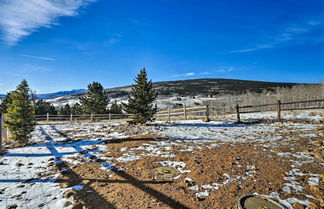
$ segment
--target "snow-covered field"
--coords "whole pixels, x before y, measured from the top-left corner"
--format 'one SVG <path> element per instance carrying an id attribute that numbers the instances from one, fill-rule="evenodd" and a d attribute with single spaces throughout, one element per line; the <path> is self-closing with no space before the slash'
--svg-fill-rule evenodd
<path id="1" fill-rule="evenodd" d="M 24 147 L 24 148 L 11 149 L 9 154 L 1 158 L 1 173 L 0 188 L 1 194 L 0 201 L 0 208 L 36 208 L 40 207 L 49 208 L 63 208 L 67 203 L 67 199 L 61 198 L 66 189 L 62 189 L 58 183 L 54 183 L 59 174 L 51 174 L 49 167 L 50 162 L 53 162 L 50 155 L 49 150 L 36 147 Z"/>
<path id="2" fill-rule="evenodd" d="M 305 173 L 300 170 L 302 166 L 314 163 L 323 168 L 323 162 L 318 163 L 317 159 L 308 151 L 285 150 L 284 152 L 279 152 L 281 147 L 287 147 L 298 138 L 315 138 L 324 137 L 323 131 L 317 131 L 324 125 L 318 124 L 294 123 L 281 123 L 235 124 L 233 116 L 220 121 L 203 122 L 198 120 L 187 121 L 157 122 L 149 126 L 128 126 L 122 123 L 84 123 L 49 125 L 37 126 L 30 140 L 36 144 L 30 146 L 8 149 L 6 154 L 0 157 L 0 208 L 73 208 L 73 200 L 63 196 L 67 191 L 85 189 L 81 183 L 64 188 L 57 182 L 69 168 L 63 165 L 68 164 L 79 166 L 86 163 L 97 162 L 103 170 L 121 169 L 127 171 L 132 163 L 154 157 L 161 159 L 156 162 L 163 166 L 173 167 L 179 170 L 179 175 L 173 180 L 178 181 L 195 182 L 195 184 L 187 187 L 197 198 L 204 199 L 218 192 L 224 187 L 234 183 L 240 183 L 253 177 L 259 172 L 255 165 L 251 164 L 245 165 L 235 164 L 236 168 L 246 167 L 245 174 L 238 175 L 222 173 L 224 181 L 212 181 L 208 184 L 197 181 L 194 176 L 190 176 L 193 171 L 189 164 L 183 161 L 177 160 L 178 153 L 199 153 L 205 150 L 213 150 L 227 144 L 249 143 L 283 159 L 288 159 L 291 169 L 282 177 L 285 182 L 279 191 L 274 191 L 262 194 L 277 199 L 288 208 L 292 208 L 293 203 L 298 202 L 306 206 L 316 199 L 301 183 L 299 177 L 307 178 L 308 186 L 319 186 L 324 170 L 319 173 Z M 139 144 L 119 148 L 117 157 L 111 150 L 110 140 L 121 140 L 134 136 L 147 134 L 161 136 L 153 140 Z M 249 114 L 250 118 L 260 118 L 259 114 Z M 314 115 L 311 120 L 316 121 L 322 116 Z M 274 117 L 271 113 L 265 117 Z M 298 193 L 298 197 L 290 196 Z M 307 117 L 310 115 L 303 115 L 299 117 Z"/>
<path id="3" fill-rule="evenodd" d="M 93 125 L 87 124 L 69 124 L 59 126 L 63 131 L 66 127 L 84 130 L 86 133 L 74 136 L 78 137 L 85 136 L 90 133 L 93 136 L 84 140 L 71 140 L 67 137 L 63 135 L 61 131 L 54 126 L 38 126 L 34 132 L 31 140 L 36 145 L 10 149 L 0 158 L 0 208 L 28 208 L 32 209 L 37 208 L 72 208 L 72 201 L 63 197 L 63 194 L 71 188 L 61 188 L 59 183 L 55 183 L 62 174 L 60 172 L 65 171 L 65 168 L 58 170 L 55 165 L 59 165 L 63 162 L 71 162 L 67 157 L 82 155 L 84 159 L 89 161 L 91 156 L 96 156 L 96 154 L 104 149 L 103 141 L 95 137 L 95 130 L 89 129 Z M 120 135 L 117 133 L 111 133 L 109 138 Z M 101 124 L 96 124 L 94 127 L 101 128 Z M 79 189 L 76 184 L 72 189 Z M 96 146 L 93 150 L 91 146 Z M 110 166 L 107 163 L 103 165 Z"/>
<path id="4" fill-rule="evenodd" d="M 304 110 L 286 111 L 282 111 L 281 114 L 281 119 L 291 121 L 306 121 L 317 122 L 324 121 L 324 110 L 319 109 L 321 110 Z M 277 113 L 275 112 L 262 112 L 258 113 L 254 113 L 242 114 L 240 116 L 242 121 L 257 120 L 276 120 L 277 118 Z M 236 115 L 227 115 L 226 118 L 233 121 L 236 120 Z"/>
<path id="5" fill-rule="evenodd" d="M 190 106 L 194 106 L 201 105 L 205 98 L 197 98 L 186 96 L 180 96 L 176 97 L 160 97 L 156 100 L 155 104 L 157 104 L 158 108 L 161 109 L 173 108 L 180 104 L 181 105 Z M 79 102 L 79 98 L 66 98 L 66 96 L 61 96 L 63 97 L 58 97 L 51 99 L 47 99 L 46 101 L 51 103 L 52 104 L 56 107 L 60 107 L 65 105 L 68 104 L 72 106 Z M 112 99 L 114 102 L 114 100 L 119 104 L 123 103 L 127 103 L 128 99 L 127 96 L 123 96 L 125 97 L 120 97 Z"/>

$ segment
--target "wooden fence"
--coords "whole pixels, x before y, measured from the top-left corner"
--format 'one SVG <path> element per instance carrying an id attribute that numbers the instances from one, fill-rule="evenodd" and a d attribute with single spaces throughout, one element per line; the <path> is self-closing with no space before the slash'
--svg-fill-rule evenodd
<path id="1" fill-rule="evenodd" d="M 39 124 L 45 124 L 61 122 L 71 122 L 69 123 L 78 122 L 88 122 L 109 121 L 118 121 L 122 120 L 127 121 L 132 120 L 132 114 L 110 114 L 112 113 L 106 114 L 97 114 L 77 115 L 72 115 L 74 114 L 66 115 L 51 115 L 47 113 L 46 115 L 36 115 L 36 122 Z"/>
<path id="2" fill-rule="evenodd" d="M 275 103 L 270 104 L 254 105 L 241 106 L 237 105 L 233 107 L 212 107 L 208 106 L 187 107 L 171 109 L 163 110 L 157 112 L 156 117 L 157 120 L 165 120 L 169 121 L 174 120 L 202 119 L 208 121 L 211 119 L 215 119 L 220 116 L 225 115 L 232 114 L 236 114 L 238 122 L 240 122 L 240 114 L 249 113 L 253 113 L 273 111 L 277 111 L 277 120 L 280 121 L 281 119 L 281 111 L 296 110 L 323 109 L 324 109 L 324 99 L 319 100 L 313 100 L 294 102 L 282 102 L 279 100 Z"/>
<path id="3" fill-rule="evenodd" d="M 10 133 L 8 129 L 4 127 L 4 125 L 5 115 L 1 113 L 0 114 L 0 154 L 2 153 L 3 149 L 3 142 L 8 142 L 10 137 Z"/>
<path id="4" fill-rule="evenodd" d="M 281 117 L 281 113 L 282 111 L 303 110 L 320 109 L 324 109 L 324 99 L 320 99 L 322 100 L 310 100 L 306 101 L 290 102 L 280 102 L 282 101 L 278 99 L 276 103 L 269 104 L 255 105 L 241 106 L 237 105 L 236 108 L 237 122 L 241 122 L 240 115 L 240 114 L 251 113 L 265 112 L 270 111 L 274 111 L 274 109 L 277 113 L 277 121 L 280 122 L 282 118 Z M 245 111 L 240 111 L 240 110 L 244 110 Z"/>
<path id="5" fill-rule="evenodd" d="M 158 111 L 156 114 L 156 119 L 159 120 L 166 120 L 170 121 L 174 119 L 177 120 L 181 119 L 185 120 L 196 119 L 202 119 L 202 117 L 205 121 L 209 121 L 210 120 L 209 116 L 210 116 L 209 106 L 207 105 L 208 106 L 188 107 L 184 106 L 183 108 L 167 109 L 167 110 Z"/>
<path id="6" fill-rule="evenodd" d="M 133 116 L 132 114 L 99 114 L 77 115 L 53 115 L 47 114 L 45 115 L 36 115 L 35 117 L 37 124 L 65 123 L 86 122 L 112 121 L 131 121 Z M 0 114 L 0 154 L 1 154 L 3 142 L 9 142 L 10 140 L 10 133 L 8 129 L 4 127 L 5 114 Z"/>
<path id="7" fill-rule="evenodd" d="M 257 105 L 253 105 L 230 107 L 216 109 L 211 108 L 207 105 L 208 106 L 187 107 L 163 110 L 157 112 L 155 116 L 157 120 L 180 120 L 201 119 L 208 121 L 211 119 L 216 119 L 218 116 L 228 114 L 235 114 L 236 112 L 238 122 L 241 122 L 241 114 L 262 112 L 273 111 L 277 111 L 277 121 L 281 121 L 282 117 L 281 116 L 281 111 L 298 110 L 324 109 L 324 98 L 319 100 L 313 100 L 294 102 L 281 102 L 279 99 L 276 103 Z M 36 115 L 36 120 L 38 124 L 45 124 L 61 122 L 65 123 L 68 122 L 86 122 L 109 121 L 131 121 L 133 116 L 134 115 L 128 114 L 106 114 L 70 115 L 53 115 L 47 114 L 45 115 Z M 3 123 L 4 119 L 3 115 L 0 115 L 0 153 L 3 140 L 8 140 L 10 134 L 7 129 L 3 127 Z"/>
<path id="8" fill-rule="evenodd" d="M 2 146 L 3 132 L 3 116 L 1 112 L 0 114 L 0 154 L 1 154 L 3 149 Z"/>

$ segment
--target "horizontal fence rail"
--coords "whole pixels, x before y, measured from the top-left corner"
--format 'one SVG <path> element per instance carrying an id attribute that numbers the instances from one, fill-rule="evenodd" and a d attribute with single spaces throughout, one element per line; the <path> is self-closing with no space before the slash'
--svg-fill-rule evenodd
<path id="1" fill-rule="evenodd" d="M 281 122 L 281 113 L 282 111 L 301 110 L 322 109 L 324 109 L 324 99 L 321 99 L 317 100 L 300 101 L 292 102 L 281 102 L 281 100 L 277 100 L 277 103 L 266 104 L 258 105 L 253 105 L 241 106 L 237 105 L 236 107 L 237 121 L 241 122 L 240 118 L 240 114 L 250 113 L 254 113 L 272 111 L 276 111 L 277 113 L 277 121 Z M 241 109 L 243 110 L 245 111 L 241 111 Z"/>
<path id="2" fill-rule="evenodd" d="M 90 122 L 107 121 L 126 120 L 124 121 L 132 120 L 133 116 L 132 114 L 114 114 L 108 113 L 110 114 L 97 114 L 77 115 L 72 114 L 68 115 L 53 115 L 49 114 L 43 115 L 36 115 L 35 118 L 37 123 L 42 124 L 40 123 L 60 122 Z"/>
<path id="3" fill-rule="evenodd" d="M 213 117 L 228 114 L 237 114 L 237 122 L 241 122 L 240 116 L 241 114 L 273 111 L 277 111 L 277 121 L 281 121 L 281 111 L 299 110 L 324 109 L 324 99 L 318 99 L 314 100 L 287 102 L 283 102 L 279 100 L 275 103 L 252 105 L 247 105 L 241 106 L 237 105 L 233 107 L 210 107 L 209 105 L 203 106 L 187 107 L 170 109 L 158 111 L 155 116 L 156 120 L 179 120 L 202 119 L 208 122 Z M 130 114 L 105 114 L 69 115 L 53 115 L 49 114 L 43 115 L 36 115 L 36 120 L 38 124 L 47 123 L 55 123 L 60 122 L 64 123 L 71 122 L 87 122 L 110 121 L 127 121 L 129 122 L 133 120 L 134 115 Z M 5 114 L 0 115 L 0 153 L 2 142 L 7 141 L 10 137 L 10 133 L 8 129 L 4 127 Z"/>
<path id="4" fill-rule="evenodd" d="M 4 130 L 3 129 L 3 116 L 1 112 L 0 115 L 0 154 L 2 154 L 3 147 L 2 149 L 3 132 Z"/>
<path id="5" fill-rule="evenodd" d="M 255 113 L 273 111 L 277 111 L 277 118 L 280 122 L 280 115 L 282 111 L 298 110 L 323 109 L 324 109 L 324 99 L 319 99 L 315 100 L 311 100 L 292 102 L 282 102 L 279 100 L 275 103 L 264 104 L 252 105 L 247 105 L 241 106 L 237 105 L 233 107 L 218 106 L 214 106 L 210 107 L 209 105 L 203 106 L 190 107 L 176 108 L 158 111 L 156 115 L 156 120 L 169 120 L 167 121 L 176 120 L 202 119 L 207 121 L 213 118 L 224 115 L 233 114 L 237 114 L 238 123 L 240 120 L 240 114 L 251 113 Z"/>
<path id="6" fill-rule="evenodd" d="M 188 120 L 191 119 L 204 119 L 207 121 L 209 121 L 209 107 L 208 105 L 206 106 L 188 107 L 184 106 L 183 108 L 178 108 L 170 109 L 159 111 L 156 114 L 156 120 L 166 120 L 170 121 L 173 119 L 177 120 L 178 119 Z"/>

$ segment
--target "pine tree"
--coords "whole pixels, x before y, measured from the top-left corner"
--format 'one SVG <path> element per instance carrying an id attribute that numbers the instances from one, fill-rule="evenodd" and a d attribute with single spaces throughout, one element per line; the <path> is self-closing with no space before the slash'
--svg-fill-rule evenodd
<path id="1" fill-rule="evenodd" d="M 10 96 L 12 92 L 8 92 L 7 94 L 2 101 L 2 103 L 0 105 L 0 113 L 6 113 L 7 111 L 8 106 L 11 102 L 11 100 Z"/>
<path id="2" fill-rule="evenodd" d="M 17 89 L 10 94 L 11 103 L 8 105 L 6 117 L 5 125 L 10 131 L 12 139 L 18 142 L 22 142 L 23 143 L 28 141 L 30 133 L 34 130 L 35 124 L 35 110 L 33 105 L 29 97 L 29 87 L 26 80 L 23 80 L 17 87 Z"/>
<path id="3" fill-rule="evenodd" d="M 40 100 L 35 103 L 35 114 L 38 115 L 46 115 L 48 113 L 52 115 L 57 115 L 57 112 L 54 106 L 50 103 L 43 100 Z"/>
<path id="4" fill-rule="evenodd" d="M 123 103 L 124 109 L 125 111 L 130 114 L 134 114 L 134 122 L 142 124 L 152 120 L 155 113 L 156 113 L 157 109 L 156 104 L 154 107 L 153 103 L 157 97 L 157 92 L 153 89 L 152 82 L 152 80 L 148 81 L 147 74 L 147 73 L 144 67 L 140 72 L 135 79 L 135 83 L 132 87 L 130 94 L 128 98 L 128 102 L 127 104 Z"/>
<path id="5" fill-rule="evenodd" d="M 86 97 L 82 97 L 81 96 L 80 101 L 82 108 L 83 113 L 88 114 L 94 113 L 95 114 L 103 114 L 107 113 L 107 106 L 109 102 L 109 100 L 108 96 L 105 92 L 103 87 L 102 86 L 99 82 L 92 82 L 94 83 L 88 85 L 88 94 Z"/>
<path id="6" fill-rule="evenodd" d="M 70 115 L 71 113 L 71 108 L 69 104 L 67 102 L 67 104 L 61 107 L 59 111 L 59 115 Z"/>
<path id="7" fill-rule="evenodd" d="M 80 104 L 78 103 L 77 103 L 71 107 L 71 113 L 74 115 L 81 115 L 82 113 L 82 108 Z"/>
<path id="8" fill-rule="evenodd" d="M 109 112 L 113 114 L 122 114 L 122 106 L 117 104 L 116 99 L 112 104 L 110 108 Z"/>

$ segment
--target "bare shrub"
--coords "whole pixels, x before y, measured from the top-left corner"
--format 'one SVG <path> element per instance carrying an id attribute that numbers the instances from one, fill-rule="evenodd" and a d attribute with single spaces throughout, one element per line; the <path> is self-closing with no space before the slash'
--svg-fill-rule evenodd
<path id="1" fill-rule="evenodd" d="M 229 112 L 235 112 L 235 107 L 237 104 L 240 106 L 258 105 L 267 104 L 275 104 L 279 100 L 283 103 L 289 102 L 293 102 L 315 100 L 319 100 L 324 99 L 324 84 L 323 82 L 319 84 L 305 85 L 296 85 L 291 88 L 276 88 L 271 91 L 264 91 L 260 93 L 250 92 L 249 91 L 243 94 L 237 95 L 225 95 L 224 97 L 206 101 L 205 100 L 204 105 L 209 105 L 211 109 L 212 115 L 223 114 Z M 307 102 L 309 103 L 293 104 L 283 105 L 282 108 L 285 109 L 295 109 L 317 107 L 324 107 L 324 102 Z M 243 111 L 271 111 L 275 110 L 276 106 L 274 105 L 272 106 L 261 107 L 255 108 L 247 108 Z"/>

